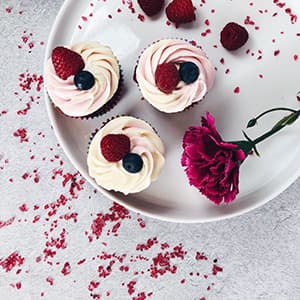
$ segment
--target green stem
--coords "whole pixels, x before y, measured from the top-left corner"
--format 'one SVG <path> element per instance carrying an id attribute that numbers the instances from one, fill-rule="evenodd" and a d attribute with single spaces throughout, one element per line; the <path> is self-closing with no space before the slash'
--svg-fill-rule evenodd
<path id="1" fill-rule="evenodd" d="M 296 121 L 300 115 L 300 110 L 296 111 L 297 110 L 284 109 L 287 110 L 292 111 L 293 113 L 286 117 L 285 117 L 280 121 L 270 130 L 261 136 L 252 141 L 253 143 L 253 145 L 255 145 L 261 142 L 279 131 L 288 125 L 290 125 Z"/>
<path id="2" fill-rule="evenodd" d="M 276 108 L 270 109 L 262 113 L 253 119 L 259 120 L 257 119 L 259 119 L 265 115 L 271 112 L 278 111 L 289 111 L 293 113 L 297 112 L 296 110 L 288 108 L 282 107 L 278 107 L 280 108 Z"/>

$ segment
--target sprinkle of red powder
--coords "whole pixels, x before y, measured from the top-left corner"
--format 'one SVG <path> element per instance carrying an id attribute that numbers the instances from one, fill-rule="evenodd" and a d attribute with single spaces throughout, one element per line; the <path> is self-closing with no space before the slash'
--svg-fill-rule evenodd
<path id="1" fill-rule="evenodd" d="M 251 20 L 250 16 L 246 16 L 245 21 L 244 19 L 244 24 L 247 25 L 255 25 L 255 22 L 252 20 Z"/>
<path id="2" fill-rule="evenodd" d="M 22 212 L 27 212 L 28 210 L 28 208 L 25 203 L 19 206 L 19 210 Z"/>
<path id="3" fill-rule="evenodd" d="M 145 16 L 141 14 L 138 14 L 138 19 L 142 22 L 146 21 L 145 20 Z"/>
<path id="4" fill-rule="evenodd" d="M 278 56 L 280 54 L 280 50 L 275 50 L 274 52 L 274 56 Z"/>
<path id="5" fill-rule="evenodd" d="M 26 113 L 30 110 L 31 106 L 29 101 L 28 103 L 27 101 L 26 106 L 24 109 L 21 109 L 17 111 L 17 115 L 22 116 L 22 115 L 24 116 L 28 114 Z"/>
<path id="6" fill-rule="evenodd" d="M 145 222 L 142 218 L 138 218 L 137 220 L 139 224 L 139 225 L 141 228 L 145 228 L 146 226 Z"/>
<path id="7" fill-rule="evenodd" d="M 92 280 L 92 282 L 91 280 L 88 286 L 88 290 L 92 292 L 94 289 L 98 288 L 98 287 L 100 284 L 100 282 L 97 282 Z"/>
<path id="8" fill-rule="evenodd" d="M 46 279 L 46 283 L 47 282 L 51 285 L 49 286 L 53 286 L 54 282 L 54 279 L 51 277 L 47 277 Z"/>
<path id="9" fill-rule="evenodd" d="M 6 13 L 11 13 L 13 8 L 11 7 L 7 7 L 5 10 Z"/>
<path id="10" fill-rule="evenodd" d="M 137 244 L 136 249 L 137 251 L 141 251 L 148 250 L 154 246 L 154 245 L 158 244 L 158 242 L 157 238 L 152 238 L 154 239 L 148 239 L 146 243 L 144 244 Z"/>
<path id="11" fill-rule="evenodd" d="M 66 262 L 63 267 L 61 271 L 61 273 L 65 276 L 71 273 L 71 267 L 69 263 L 70 262 Z"/>
<path id="12" fill-rule="evenodd" d="M 198 260 L 208 260 L 208 258 L 203 254 L 205 253 L 197 252 L 196 253 L 195 259 Z"/>
<path id="13" fill-rule="evenodd" d="M 213 264 L 212 271 L 212 275 L 216 275 L 215 276 L 220 272 L 223 272 L 223 268 L 222 268 L 215 264 Z"/>
<path id="14" fill-rule="evenodd" d="M 10 225 L 14 222 L 15 218 L 16 217 L 12 217 L 6 221 L 0 221 L 0 229 Z"/>
<path id="15" fill-rule="evenodd" d="M 136 284 L 136 281 L 130 281 L 127 285 L 128 290 L 128 294 L 131 295 L 135 292 L 135 288 L 134 288 Z"/>
<path id="16" fill-rule="evenodd" d="M 87 259 L 81 259 L 83 260 L 79 260 L 77 263 L 77 265 L 79 265 L 83 264 L 86 260 Z"/>
<path id="17" fill-rule="evenodd" d="M 13 136 L 18 137 L 20 137 L 20 143 L 27 142 L 29 141 L 27 135 L 27 130 L 23 128 L 20 128 L 14 132 L 13 135 Z"/>
<path id="18" fill-rule="evenodd" d="M 235 87 L 234 92 L 235 94 L 239 94 L 240 92 L 240 87 Z"/>
<path id="19" fill-rule="evenodd" d="M 0 259 L 0 267 L 1 267 L 7 272 L 11 271 L 16 265 L 20 266 L 24 263 L 25 259 L 24 257 L 20 256 L 18 252 L 12 252 L 8 257 L 4 259 Z"/>
<path id="20" fill-rule="evenodd" d="M 24 91 L 27 93 L 31 90 L 33 85 L 35 85 L 35 89 L 38 93 L 39 92 L 41 91 L 44 80 L 42 75 L 38 75 L 34 73 L 32 74 L 31 75 L 27 69 L 25 73 L 23 73 L 19 74 L 19 87 Z"/>

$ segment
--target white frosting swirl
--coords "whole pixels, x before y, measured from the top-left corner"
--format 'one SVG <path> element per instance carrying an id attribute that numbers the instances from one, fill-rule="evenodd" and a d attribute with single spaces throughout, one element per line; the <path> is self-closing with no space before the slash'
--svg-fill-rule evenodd
<path id="1" fill-rule="evenodd" d="M 90 90 L 79 90 L 74 83 L 74 75 L 70 76 L 65 80 L 58 77 L 53 66 L 51 58 L 48 61 L 45 67 L 45 82 L 49 96 L 53 102 L 61 111 L 67 115 L 76 117 L 79 116 L 86 116 L 98 110 L 112 98 L 118 88 L 120 76 L 120 69 L 117 60 L 109 46 L 104 46 L 97 42 L 83 42 L 68 48 L 82 55 L 85 65 L 84 70 L 91 72 L 95 78 L 95 84 Z"/>
<path id="2" fill-rule="evenodd" d="M 150 125 L 143 121 L 135 118 L 127 117 L 118 117 L 110 121 L 97 132 L 90 145 L 87 160 L 88 167 L 90 176 L 94 178 L 97 184 L 108 190 L 112 190 L 121 192 L 125 194 L 140 192 L 148 187 L 152 181 L 157 179 L 161 171 L 165 161 L 164 156 L 164 146 L 161 140 Z M 107 161 L 102 155 L 100 145 L 102 138 L 109 134 L 123 134 L 129 137 L 131 146 L 130 152 L 140 155 L 143 161 L 143 166 L 140 172 L 136 173 L 130 173 L 125 170 L 122 165 L 122 161 L 114 162 Z"/>
<path id="3" fill-rule="evenodd" d="M 139 60 L 136 72 L 136 77 L 141 91 L 145 99 L 149 101 L 154 107 L 163 112 L 170 113 L 182 111 L 192 104 L 201 100 L 212 86 L 214 82 L 215 74 L 215 70 L 212 64 L 208 59 L 203 51 L 187 42 L 182 40 L 170 39 L 165 39 L 153 44 L 144 51 Z M 155 82 L 155 73 L 158 65 L 170 62 L 177 63 L 188 62 L 192 62 L 198 66 L 200 74 L 197 80 L 191 84 L 187 84 L 182 81 L 180 81 L 176 89 L 171 94 L 166 94 L 159 90 Z"/>

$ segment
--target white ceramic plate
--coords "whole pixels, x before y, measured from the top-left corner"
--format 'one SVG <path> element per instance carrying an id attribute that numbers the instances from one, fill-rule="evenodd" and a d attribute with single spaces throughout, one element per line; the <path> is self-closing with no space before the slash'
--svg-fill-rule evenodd
<path id="1" fill-rule="evenodd" d="M 204 4 L 199 0 L 193 0 L 196 7 L 197 21 L 192 24 L 178 28 L 166 24 L 167 20 L 164 11 L 154 19 L 145 18 L 144 23 L 137 17 L 142 12 L 134 0 L 135 14 L 130 11 L 130 1 L 118 0 L 97 1 L 77 0 L 66 0 L 58 15 L 49 38 L 46 55 L 46 60 L 55 46 L 90 40 L 96 40 L 111 46 L 120 61 L 125 77 L 125 96 L 117 106 L 105 116 L 93 120 L 83 121 L 66 117 L 57 112 L 46 97 L 46 103 L 51 123 L 64 150 L 73 164 L 91 184 L 109 198 L 135 211 L 164 220 L 180 222 L 208 222 L 236 216 L 249 211 L 265 203 L 286 189 L 300 175 L 300 121 L 292 127 L 287 128 L 259 146 L 261 158 L 249 157 L 242 167 L 240 177 L 240 193 L 232 204 L 216 207 L 189 185 L 183 169 L 180 165 L 182 136 L 189 125 L 200 124 L 200 116 L 209 111 L 216 117 L 216 125 L 225 140 L 235 140 L 243 138 L 241 131 L 252 117 L 269 108 L 280 106 L 300 108 L 295 94 L 299 91 L 300 51 L 299 21 L 293 24 L 295 20 L 291 14 L 300 14 L 300 1 L 287 1 L 283 9 L 275 4 L 273 0 L 255 0 L 251 1 L 231 0 L 211 0 Z M 109 117 L 118 114 L 124 114 L 137 116 L 149 122 L 156 128 L 166 145 L 166 165 L 158 181 L 143 192 L 127 196 L 103 190 L 89 177 L 86 162 L 88 141 L 91 132 Z M 145 101 L 141 101 L 141 95 L 132 78 L 137 59 L 142 50 L 154 41 L 167 37 L 182 38 L 195 41 L 202 46 L 218 70 L 215 85 L 203 101 L 192 109 L 179 114 L 171 115 L 158 112 Z M 219 34 L 224 25 L 231 21 L 242 24 L 250 17 L 250 24 L 245 25 L 251 37 L 244 47 L 233 53 L 228 52 L 220 45 Z M 246 132 L 254 138 L 269 128 L 283 115 L 278 112 L 264 118 L 257 127 Z M 235 94 L 234 90 L 238 86 L 241 93 Z M 207 34 L 201 34 L 208 29 L 212 31 Z"/>

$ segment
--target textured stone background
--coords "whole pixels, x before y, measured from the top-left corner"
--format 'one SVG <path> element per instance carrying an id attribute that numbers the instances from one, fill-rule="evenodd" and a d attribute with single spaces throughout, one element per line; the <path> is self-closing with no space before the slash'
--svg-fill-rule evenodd
<path id="1" fill-rule="evenodd" d="M 51 26 L 63 0 L 0 0 L 0 41 L 2 48 L 0 82 L 0 137 L 1 141 L 0 156 L 0 299 L 115 299 L 177 299 L 300 299 L 300 236 L 299 201 L 300 179 L 281 195 L 263 207 L 240 217 L 212 224 L 187 225 L 162 222 L 127 211 L 115 205 L 94 191 L 73 168 L 59 146 L 49 123 L 44 104 L 41 79 L 45 46 Z"/>

